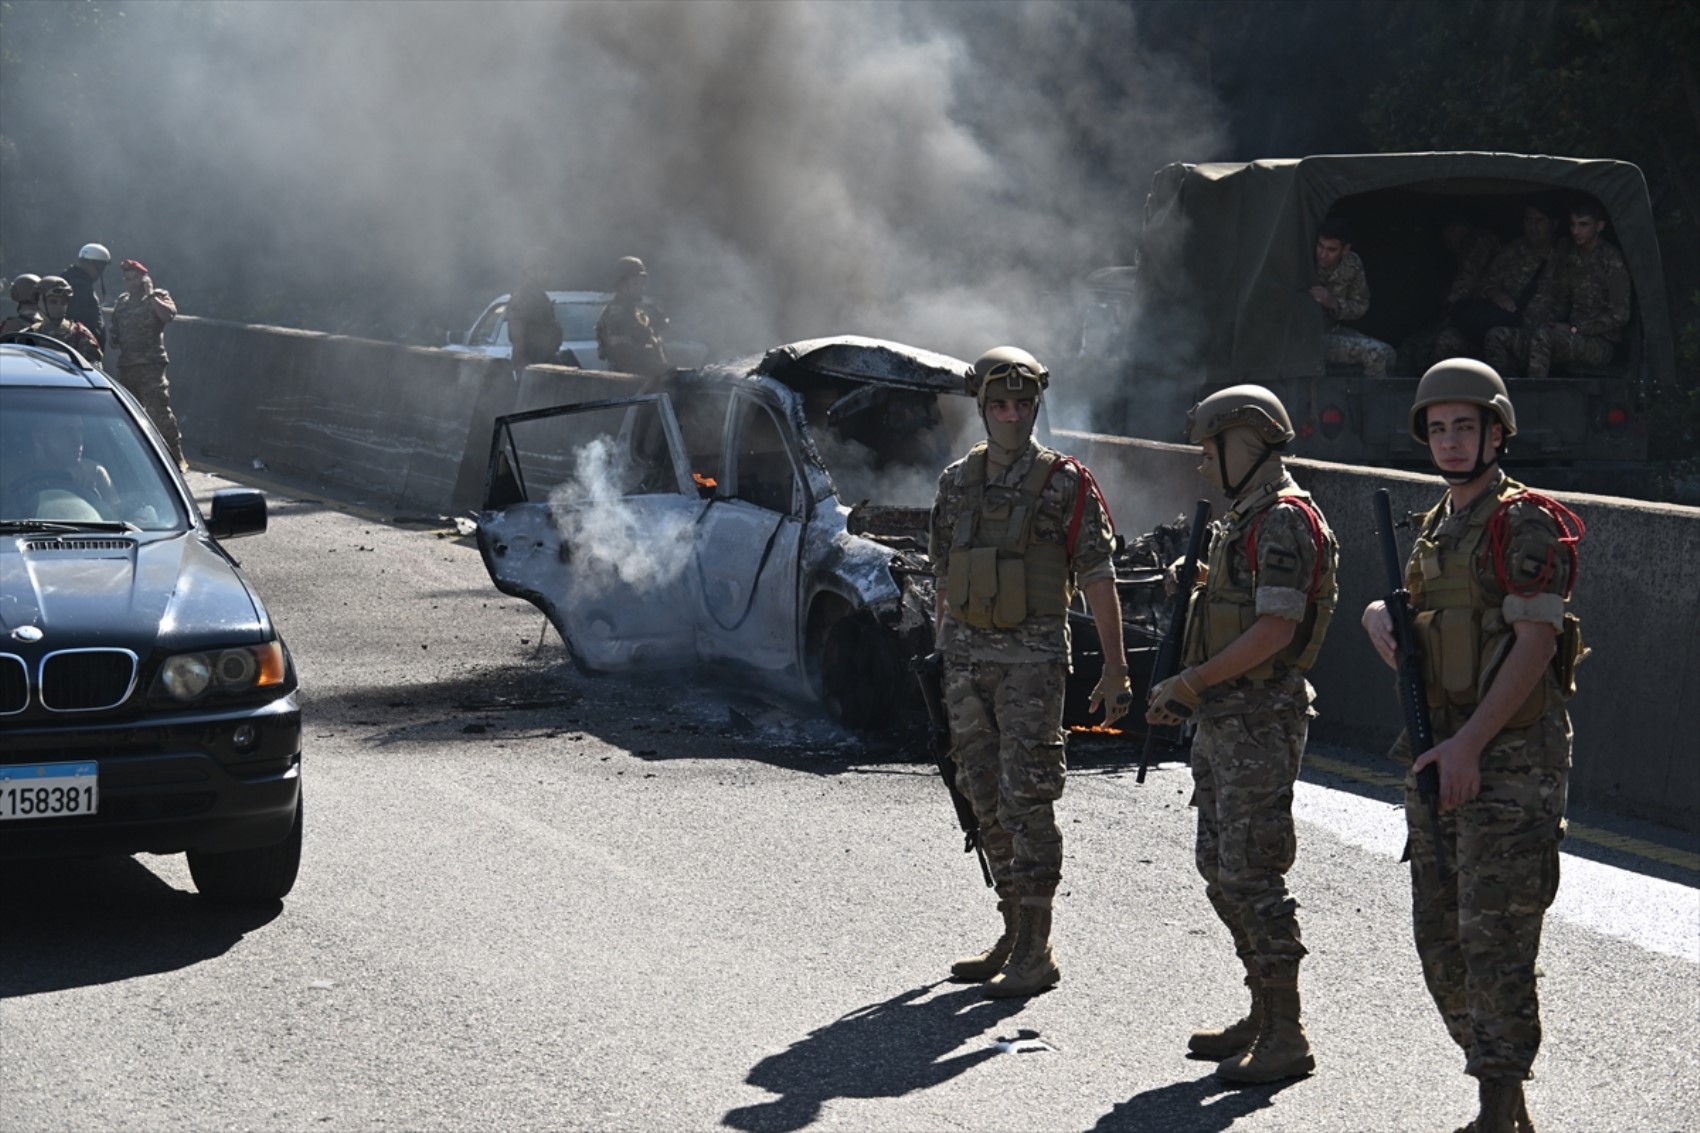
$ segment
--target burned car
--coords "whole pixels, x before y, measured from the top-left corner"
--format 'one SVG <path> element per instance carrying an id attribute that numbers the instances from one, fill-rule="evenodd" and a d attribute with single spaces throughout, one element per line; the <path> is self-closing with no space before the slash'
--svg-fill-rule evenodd
<path id="1" fill-rule="evenodd" d="M 981 435 L 960 360 L 881 340 L 839 336 L 782 346 L 759 356 L 668 374 L 637 396 L 556 406 L 501 417 L 495 424 L 478 545 L 496 587 L 536 604 L 556 627 L 576 667 L 591 672 L 704 669 L 733 672 L 788 700 L 817 704 L 846 727 L 880 729 L 920 702 L 907 662 L 933 648 L 934 578 L 925 548 L 928 514 L 939 471 Z M 1185 533 L 1168 529 L 1119 548 L 1117 560 L 1129 669 L 1140 688 L 1161 631 L 1162 570 Z M 1102 668 L 1097 635 L 1081 598 L 1071 616 L 1075 662 L 1067 713 L 1070 723 L 1086 724 L 1085 701 Z"/>

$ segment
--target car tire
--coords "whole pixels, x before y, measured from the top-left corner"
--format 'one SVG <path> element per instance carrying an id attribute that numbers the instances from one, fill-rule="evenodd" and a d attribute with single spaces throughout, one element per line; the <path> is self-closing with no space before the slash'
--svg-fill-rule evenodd
<path id="1" fill-rule="evenodd" d="M 294 822 L 288 835 L 276 845 L 226 852 L 189 851 L 186 856 L 192 878 L 202 898 L 221 904 L 268 904 L 278 902 L 291 891 L 296 880 L 301 858 L 304 823 L 304 801 L 298 800 Z"/>
<path id="2" fill-rule="evenodd" d="M 876 731 L 893 723 L 893 711 L 904 670 L 894 636 L 877 625 L 869 616 L 856 614 L 841 617 L 825 634 L 818 665 L 821 700 L 829 717 L 840 726 L 858 731 Z"/>

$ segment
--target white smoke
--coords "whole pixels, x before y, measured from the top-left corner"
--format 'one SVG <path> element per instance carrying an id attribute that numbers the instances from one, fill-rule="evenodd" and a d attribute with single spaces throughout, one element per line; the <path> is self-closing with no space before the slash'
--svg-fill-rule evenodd
<path id="1" fill-rule="evenodd" d="M 550 510 L 572 562 L 568 601 L 576 601 L 622 588 L 643 592 L 668 586 L 677 580 L 692 559 L 695 515 L 667 505 L 681 498 L 675 493 L 626 496 L 633 468 L 623 449 L 610 438 L 598 437 L 576 450 L 572 474 L 550 493 Z"/>

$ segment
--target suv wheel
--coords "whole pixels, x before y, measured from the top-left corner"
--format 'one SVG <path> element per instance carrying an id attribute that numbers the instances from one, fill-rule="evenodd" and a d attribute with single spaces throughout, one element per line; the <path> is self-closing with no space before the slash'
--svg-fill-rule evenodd
<path id="1" fill-rule="evenodd" d="M 844 616 L 827 633 L 819 661 L 821 698 L 830 718 L 841 726 L 860 731 L 877 731 L 891 723 L 894 703 L 904 671 L 893 636 L 863 614 Z"/>
<path id="2" fill-rule="evenodd" d="M 200 894 L 209 901 L 231 904 L 263 904 L 279 901 L 291 891 L 297 876 L 302 851 L 304 800 L 298 800 L 295 821 L 288 835 L 276 845 L 228 852 L 189 851 L 186 856 L 192 878 Z"/>

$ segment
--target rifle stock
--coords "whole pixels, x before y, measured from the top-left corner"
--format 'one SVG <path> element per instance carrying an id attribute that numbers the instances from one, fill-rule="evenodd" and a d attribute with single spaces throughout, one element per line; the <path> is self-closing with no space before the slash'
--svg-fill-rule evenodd
<path id="1" fill-rule="evenodd" d="M 986 886 L 993 887 L 994 882 L 984 850 L 979 839 L 978 822 L 971 804 L 956 785 L 957 768 L 951 749 L 948 715 L 944 706 L 942 685 L 943 659 L 941 654 L 936 652 L 912 659 L 910 666 L 917 678 L 928 714 L 932 756 L 947 789 L 964 837 L 964 852 L 976 853 Z"/>
<path id="2" fill-rule="evenodd" d="M 1148 691 L 1169 678 L 1179 671 L 1188 612 L 1204 535 L 1209 525 L 1212 507 L 1208 500 L 1201 500 L 1196 503 L 1186 551 L 1177 579 L 1177 589 L 1172 599 L 1169 623 L 1159 648 Z M 1143 784 L 1150 764 L 1157 726 L 1147 725 L 1144 743 L 1137 770 L 1136 782 Z"/>
<path id="3" fill-rule="evenodd" d="M 1374 501 L 1376 524 L 1388 586 L 1385 602 L 1392 624 L 1396 647 L 1398 691 L 1413 760 L 1434 746 L 1432 726 L 1428 711 L 1422 652 L 1415 633 L 1414 615 L 1394 534 L 1389 493 L 1385 488 L 1376 490 Z M 1428 807 L 1432 836 L 1435 844 L 1437 869 L 1443 881 L 1448 873 L 1440 823 L 1438 765 L 1430 764 L 1417 774 L 1418 793 Z"/>

